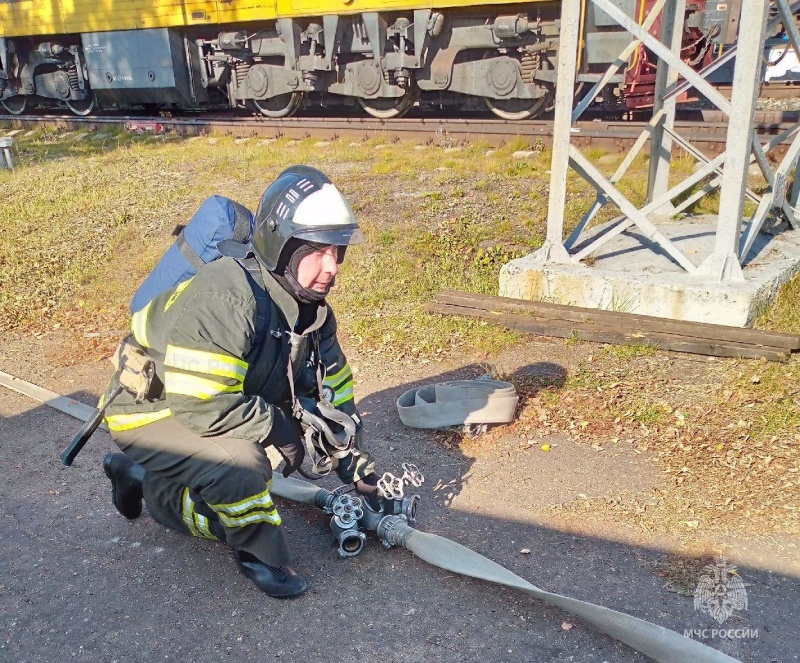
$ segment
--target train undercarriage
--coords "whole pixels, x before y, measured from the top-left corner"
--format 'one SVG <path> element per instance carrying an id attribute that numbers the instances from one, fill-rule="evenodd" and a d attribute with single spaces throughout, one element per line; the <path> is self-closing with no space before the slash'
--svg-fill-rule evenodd
<path id="1" fill-rule="evenodd" d="M 559 2 L 515 6 L 468 8 L 444 12 L 428 9 L 298 18 L 279 18 L 273 21 L 213 27 L 152 28 L 30 38 L 0 38 L 0 103 L 10 114 L 20 114 L 37 106 L 66 106 L 73 114 L 86 115 L 101 109 L 130 108 L 200 110 L 243 107 L 272 118 L 288 116 L 304 105 L 358 104 L 368 114 L 384 120 L 403 116 L 422 99 L 436 104 L 479 102 L 504 120 L 532 119 L 551 105 L 555 88 L 559 31 Z M 585 25 L 586 35 L 578 82 L 592 83 L 625 46 L 631 36 L 599 15 L 590 2 Z M 718 3 L 693 3 L 687 22 L 685 58 L 699 68 L 710 61 L 717 45 L 724 43 L 727 17 L 717 10 Z M 617 77 L 617 91 L 604 102 L 624 106 L 626 98 L 652 103 L 646 92 L 653 86 L 655 61 L 643 48 L 626 73 Z"/>

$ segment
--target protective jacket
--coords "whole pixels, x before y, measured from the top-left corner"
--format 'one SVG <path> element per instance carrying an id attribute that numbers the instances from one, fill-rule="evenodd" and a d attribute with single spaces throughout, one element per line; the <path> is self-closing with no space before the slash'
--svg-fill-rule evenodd
<path id="1" fill-rule="evenodd" d="M 321 370 L 323 388 L 332 404 L 349 414 L 355 413 L 352 372 L 336 337 L 336 320 L 328 304 L 305 305 L 302 312 L 296 301 L 269 272 L 258 267 L 259 279 L 233 258 L 223 258 L 203 267 L 193 278 L 157 296 L 131 319 L 134 341 L 156 364 L 156 378 L 145 402 L 139 403 L 125 391 L 106 409 L 106 423 L 112 433 L 132 430 L 171 417 L 202 437 L 224 436 L 260 443 L 271 433 L 274 407 L 283 406 L 290 413 L 289 361 L 296 395 L 317 394 L 317 369 Z M 369 455 L 359 441 L 359 453 L 333 462 L 338 475 L 345 484 L 358 480 L 375 470 Z"/>

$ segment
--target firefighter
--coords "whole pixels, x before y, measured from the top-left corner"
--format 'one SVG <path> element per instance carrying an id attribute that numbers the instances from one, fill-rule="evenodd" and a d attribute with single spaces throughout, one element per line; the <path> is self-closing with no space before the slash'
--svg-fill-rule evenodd
<path id="1" fill-rule="evenodd" d="M 269 596 L 284 598 L 301 595 L 309 585 L 292 567 L 281 518 L 270 494 L 272 469 L 264 448 L 273 445 L 285 460 L 284 477 L 301 467 L 305 453 L 300 424 L 291 412 L 295 394 L 323 396 L 361 427 L 354 401 L 352 372 L 337 339 L 335 318 L 326 300 L 348 246 L 364 240 L 349 203 L 324 174 L 314 168 L 295 166 L 285 170 L 265 192 L 260 203 L 250 244 L 240 249 L 242 254 L 253 253 L 255 260 L 223 257 L 200 268 L 195 277 L 153 298 L 147 306 L 132 316 L 132 332 L 121 351 L 143 352 L 156 367 L 145 398 L 136 398 L 125 390 L 106 409 L 106 423 L 121 452 L 107 455 L 103 469 L 112 482 L 112 501 L 122 515 L 132 520 L 141 514 L 143 498 L 154 519 L 173 530 L 228 543 L 240 570 Z M 342 483 L 355 483 L 358 492 L 373 499 L 377 482 L 374 463 L 358 433 L 354 452 L 331 462 Z"/>

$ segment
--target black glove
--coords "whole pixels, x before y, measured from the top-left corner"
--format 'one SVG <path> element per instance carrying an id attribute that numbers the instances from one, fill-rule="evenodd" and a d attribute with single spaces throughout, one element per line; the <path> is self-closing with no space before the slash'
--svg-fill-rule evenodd
<path id="1" fill-rule="evenodd" d="M 263 442 L 264 446 L 274 446 L 285 460 L 282 476 L 287 477 L 294 472 L 302 465 L 305 454 L 305 449 L 302 442 L 303 434 L 302 426 L 298 420 L 288 415 L 277 406 L 273 406 L 273 423 L 269 434 Z"/>
<path id="2" fill-rule="evenodd" d="M 376 473 L 372 473 L 362 479 L 355 482 L 356 492 L 365 499 L 371 508 L 376 511 L 380 509 L 380 497 L 378 493 L 377 484 L 380 478 Z"/>

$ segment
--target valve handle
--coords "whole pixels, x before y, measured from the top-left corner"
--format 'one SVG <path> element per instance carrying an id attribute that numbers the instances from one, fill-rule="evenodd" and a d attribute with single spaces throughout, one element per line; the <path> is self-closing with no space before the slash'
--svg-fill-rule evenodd
<path id="1" fill-rule="evenodd" d="M 331 506 L 331 511 L 334 517 L 338 519 L 343 525 L 348 525 L 361 519 L 364 514 L 362 500 L 358 497 L 344 494 L 336 497 Z"/>
<path id="2" fill-rule="evenodd" d="M 402 478 L 403 482 L 418 488 L 424 483 L 425 479 L 423 475 L 415 464 L 407 463 L 403 463 L 401 466 L 404 472 Z"/>
<path id="3" fill-rule="evenodd" d="M 402 478 L 394 476 L 391 472 L 385 472 L 378 481 L 377 486 L 378 493 L 382 498 L 392 500 L 399 500 L 403 498 L 404 494 L 404 483 Z"/>

